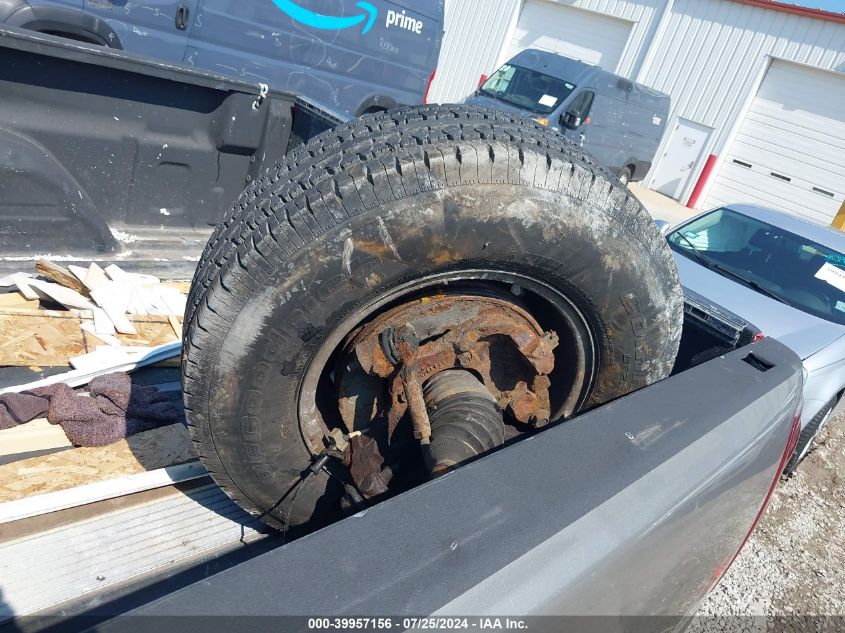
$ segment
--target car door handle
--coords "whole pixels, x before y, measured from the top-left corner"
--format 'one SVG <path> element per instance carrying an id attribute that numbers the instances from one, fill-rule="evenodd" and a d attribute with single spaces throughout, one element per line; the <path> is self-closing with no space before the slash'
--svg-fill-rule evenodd
<path id="1" fill-rule="evenodd" d="M 189 13 L 189 7 L 185 5 L 181 5 L 177 8 L 175 20 L 175 25 L 178 30 L 186 30 L 188 25 Z"/>

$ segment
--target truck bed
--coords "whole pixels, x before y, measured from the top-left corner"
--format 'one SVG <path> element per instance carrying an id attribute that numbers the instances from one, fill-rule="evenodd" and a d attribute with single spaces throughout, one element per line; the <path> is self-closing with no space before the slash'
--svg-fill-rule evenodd
<path id="1" fill-rule="evenodd" d="M 37 611 L 47 619 L 23 618 L 27 631 L 57 623 L 48 616 L 80 614 L 78 620 L 59 619 L 63 627 L 83 628 L 108 619 L 98 630 L 141 630 L 147 618 L 119 617 L 128 612 L 133 615 L 296 616 L 285 621 L 285 630 L 307 630 L 307 615 L 551 614 L 620 616 L 635 613 L 659 616 L 659 630 L 679 624 L 726 569 L 760 513 L 762 503 L 777 477 L 801 388 L 800 360 L 774 339 L 764 339 L 702 364 L 478 460 L 462 468 L 283 547 L 278 536 L 265 542 L 270 551 L 245 548 L 241 542 L 253 539 L 255 523 L 223 498 L 205 505 L 206 512 L 230 517 L 219 551 L 241 550 L 240 557 L 249 559 L 215 575 L 226 565 L 207 550 L 190 551 L 197 537 L 189 522 L 173 522 L 171 562 L 163 562 L 151 549 L 150 562 L 117 580 L 111 578 L 61 604 L 41 604 Z M 42 554 L 68 548 L 62 531 L 24 536 L 4 546 L 4 556 L 37 544 Z M 118 550 L 129 535 L 117 529 L 98 531 L 102 547 Z M 74 577 L 103 573 L 81 556 Z M 625 619 L 602 620 L 603 630 L 625 629 Z M 45 584 L 61 582 L 66 576 L 41 576 Z M 156 626 L 181 626 L 179 620 L 163 619 Z M 154 531 L 168 527 L 153 521 L 146 528 Z M 204 503 L 186 495 L 186 504 Z M 656 630 L 653 620 L 643 630 Z"/>

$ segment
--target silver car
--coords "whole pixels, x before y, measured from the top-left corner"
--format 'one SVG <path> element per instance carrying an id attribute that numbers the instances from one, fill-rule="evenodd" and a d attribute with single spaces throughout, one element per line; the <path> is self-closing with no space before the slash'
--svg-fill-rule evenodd
<path id="1" fill-rule="evenodd" d="M 805 380 L 801 435 L 797 447 L 784 472 L 790 475 L 808 451 L 845 391 L 845 233 L 770 209 L 747 205 L 731 205 L 701 214 L 667 232 L 667 241 L 673 251 L 683 285 L 727 308 L 758 328 L 761 336 L 773 336 L 796 352 L 803 362 Z"/>

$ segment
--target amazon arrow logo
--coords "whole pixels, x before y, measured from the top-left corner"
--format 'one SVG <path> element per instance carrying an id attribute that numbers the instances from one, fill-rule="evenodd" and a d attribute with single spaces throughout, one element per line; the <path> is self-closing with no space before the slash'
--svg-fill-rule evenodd
<path id="1" fill-rule="evenodd" d="M 339 30 L 353 27 L 364 22 L 362 34 L 366 34 L 372 26 L 377 16 L 378 11 L 371 3 L 361 0 L 354 5 L 363 11 L 357 15 L 349 16 L 326 16 L 301 7 L 291 0 L 271 0 L 279 9 L 295 20 L 310 27 L 325 30 Z"/>

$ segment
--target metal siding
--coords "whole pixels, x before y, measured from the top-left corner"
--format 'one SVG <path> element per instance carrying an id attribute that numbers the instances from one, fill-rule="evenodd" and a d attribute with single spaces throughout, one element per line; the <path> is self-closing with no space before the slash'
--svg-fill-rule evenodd
<path id="1" fill-rule="evenodd" d="M 512 58 L 520 52 L 529 48 L 547 51 L 597 65 L 614 73 L 619 67 L 631 36 L 633 23 L 628 20 L 544 0 L 525 0 L 516 27 L 503 50 L 502 61 Z"/>
<path id="2" fill-rule="evenodd" d="M 482 73 L 489 74 L 505 61 L 511 34 L 511 28 L 523 6 L 523 0 L 446 0 L 445 13 L 445 32 L 437 74 L 430 90 L 429 101 L 445 103 L 461 100 L 474 90 Z M 656 28 L 657 16 L 667 0 L 564 0 L 559 2 L 548 0 L 549 4 L 557 3 L 624 19 L 633 23 L 630 37 L 620 60 L 617 73 L 631 78 L 638 70 L 645 55 L 644 43 L 651 40 Z"/>
<path id="3" fill-rule="evenodd" d="M 685 200 L 697 180 L 707 154 L 714 153 L 723 157 L 772 57 L 807 64 L 821 68 L 845 71 L 845 24 L 791 14 L 725 0 L 674 0 L 658 41 L 653 41 L 668 0 L 561 0 L 557 3 L 628 20 L 634 22 L 629 40 L 618 66 L 618 72 L 669 94 L 673 98 L 670 120 L 681 117 L 716 129 L 681 198 Z M 431 100 L 444 102 L 460 100 L 474 89 L 481 74 L 493 72 L 504 60 L 513 28 L 523 0 L 446 0 L 446 34 L 437 77 L 432 87 Z"/>
<path id="4" fill-rule="evenodd" d="M 631 32 L 627 47 L 623 54 L 616 72 L 626 77 L 632 78 L 638 70 L 646 51 L 643 45 L 651 40 L 657 25 L 660 12 L 665 4 L 666 0 L 576 0 L 572 2 L 562 2 L 576 7 L 593 11 L 616 17 L 625 19 L 634 23 Z"/>
<path id="5" fill-rule="evenodd" d="M 667 0 L 546 0 L 551 4 L 558 4 L 577 8 L 627 20 L 633 23 L 630 36 L 625 50 L 620 60 L 616 73 L 631 78 L 636 72 L 646 51 L 643 47 L 644 43 L 650 41 L 657 26 L 657 17 Z M 500 63 L 506 61 L 500 57 Z"/>
<path id="6" fill-rule="evenodd" d="M 445 11 L 445 32 L 436 76 L 429 93 L 429 103 L 447 103 L 461 101 L 474 90 L 482 73 L 488 74 L 496 69 L 500 51 L 504 45 L 513 18 L 522 0 L 446 0 Z"/>
<path id="7" fill-rule="evenodd" d="M 845 75 L 816 70 L 805 66 L 776 60 L 770 68 L 735 138 L 725 152 L 723 166 L 715 178 L 706 201 L 706 206 L 718 206 L 734 202 L 750 202 L 788 211 L 828 225 L 845 199 Z"/>
<path id="8" fill-rule="evenodd" d="M 807 64 L 825 69 L 845 70 L 845 25 L 722 0 L 675 0 L 665 37 L 654 44 L 653 63 L 639 79 L 645 84 L 672 95 L 671 119 L 677 115 L 716 129 L 709 152 L 723 157 L 739 123 L 738 119 L 758 88 L 761 73 L 772 57 Z M 685 199 L 694 184 L 703 165 L 703 156 L 681 199 Z"/>

